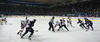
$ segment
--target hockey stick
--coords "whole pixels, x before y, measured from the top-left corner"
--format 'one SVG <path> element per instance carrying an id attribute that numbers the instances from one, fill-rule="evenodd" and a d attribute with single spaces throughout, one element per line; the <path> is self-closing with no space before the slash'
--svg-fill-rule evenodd
<path id="1" fill-rule="evenodd" d="M 7 24 L 12 25 L 12 23 L 8 23 L 7 21 Z"/>
<path id="2" fill-rule="evenodd" d="M 36 32 L 38 32 L 38 30 L 33 30 Z"/>

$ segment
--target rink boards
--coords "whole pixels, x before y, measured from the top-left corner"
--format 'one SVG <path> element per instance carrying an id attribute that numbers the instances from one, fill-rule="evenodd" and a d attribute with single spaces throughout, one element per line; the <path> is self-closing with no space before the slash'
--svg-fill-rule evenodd
<path id="1" fill-rule="evenodd" d="M 97 21 L 100 22 L 100 17 L 71 17 L 72 20 L 77 20 L 79 18 L 82 20 L 84 20 L 84 18 L 87 18 L 93 21 Z M 28 16 L 28 18 L 52 18 L 52 16 Z M 55 19 L 59 19 L 64 18 L 67 20 L 68 17 L 66 16 L 55 16 Z M 10 16 L 7 18 L 25 18 L 25 16 Z"/>

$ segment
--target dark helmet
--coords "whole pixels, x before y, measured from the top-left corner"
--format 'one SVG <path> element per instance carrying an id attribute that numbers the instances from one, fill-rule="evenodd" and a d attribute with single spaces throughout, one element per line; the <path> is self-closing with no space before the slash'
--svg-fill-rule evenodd
<path id="1" fill-rule="evenodd" d="M 83 18 L 86 19 L 88 18 Z"/>
<path id="2" fill-rule="evenodd" d="M 88 18 L 84 18 L 86 20 L 90 20 Z"/>
<path id="3" fill-rule="evenodd" d="M 34 23 L 36 20 L 37 19 L 33 19 Z"/>
<path id="4" fill-rule="evenodd" d="M 59 20 L 62 21 L 62 19 Z"/>
<path id="5" fill-rule="evenodd" d="M 54 17 L 53 15 L 52 19 L 56 18 Z"/>
<path id="6" fill-rule="evenodd" d="M 80 20 L 79 17 L 78 20 Z"/>

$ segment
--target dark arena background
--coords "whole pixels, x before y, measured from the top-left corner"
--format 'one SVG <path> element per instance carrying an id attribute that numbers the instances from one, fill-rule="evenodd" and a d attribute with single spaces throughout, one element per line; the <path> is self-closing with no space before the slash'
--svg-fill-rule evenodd
<path id="1" fill-rule="evenodd" d="M 86 16 L 93 17 L 100 16 L 100 1 L 98 0 L 0 0 L 0 14 L 9 15 L 23 15 L 27 14 L 32 15 L 47 15 L 51 16 L 49 15 L 56 16 L 75 16 L 75 17 L 80 15 L 81 16 Z"/>
<path id="2" fill-rule="evenodd" d="M 100 21 L 100 0 L 0 0 L 0 42 L 100 42 L 100 23 L 99 25 Z M 27 30 L 29 33 L 23 37 L 23 35 L 24 35 Z M 34 21 L 32 20 L 35 20 L 36 18 L 36 21 L 37 22 L 33 23 Z M 31 26 L 31 29 L 28 29 L 26 28 L 30 28 Z M 31 32 L 31 36 L 29 36 L 30 34 Z M 26 21 L 29 20 L 28 22 Z M 58 29 L 61 28 L 60 30 Z M 21 32 L 19 33 L 16 32 Z M 66 30 L 67 28 L 67 32 Z"/>

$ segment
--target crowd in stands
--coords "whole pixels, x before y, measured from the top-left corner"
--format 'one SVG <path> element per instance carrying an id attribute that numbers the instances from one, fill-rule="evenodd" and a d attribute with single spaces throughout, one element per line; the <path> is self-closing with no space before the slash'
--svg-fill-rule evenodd
<path id="1" fill-rule="evenodd" d="M 58 5 L 50 7 L 36 7 L 32 6 L 18 5 L 12 5 L 6 4 L 4 5 L 0 4 L 0 13 L 25 13 L 39 15 L 62 15 L 64 13 L 68 14 L 67 13 L 69 14 L 74 13 L 100 13 L 100 2 L 98 1 L 87 1 L 85 2 L 72 3 L 68 4 Z M 100 16 L 100 14 L 97 15 Z"/>

